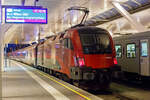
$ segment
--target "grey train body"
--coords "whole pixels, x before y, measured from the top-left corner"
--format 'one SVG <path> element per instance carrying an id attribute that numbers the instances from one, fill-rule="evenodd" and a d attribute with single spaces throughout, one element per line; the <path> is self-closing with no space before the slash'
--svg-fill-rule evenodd
<path id="1" fill-rule="evenodd" d="M 128 35 L 124 35 L 119 37 L 115 37 L 113 38 L 115 45 L 117 61 L 118 61 L 118 65 L 121 66 L 121 70 L 123 71 L 125 76 L 129 78 L 133 77 L 141 80 L 141 78 L 149 78 L 150 80 L 150 31 L 145 32 L 139 33 Z"/>

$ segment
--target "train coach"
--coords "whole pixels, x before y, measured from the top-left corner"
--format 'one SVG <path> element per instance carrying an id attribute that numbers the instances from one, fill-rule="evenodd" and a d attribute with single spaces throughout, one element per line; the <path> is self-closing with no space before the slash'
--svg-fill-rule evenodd
<path id="1" fill-rule="evenodd" d="M 121 67 L 121 69 L 124 73 L 124 78 L 130 80 L 142 80 L 143 82 L 146 81 L 150 80 L 150 31 L 148 31 L 146 32 L 138 33 L 134 34 L 126 35 L 118 37 L 113 38 L 115 45 L 117 61 L 118 61 L 118 65 L 122 66 Z"/>
<path id="2" fill-rule="evenodd" d="M 112 38 L 109 33 L 105 30 L 100 28 L 88 26 L 78 26 L 71 28 L 55 36 L 51 36 L 46 40 L 33 45 L 23 49 L 18 50 L 14 52 L 9 53 L 9 55 L 16 55 L 11 58 L 16 59 L 23 62 L 36 66 L 36 68 L 40 68 L 60 78 L 64 79 L 68 79 L 74 84 L 80 86 L 88 87 L 90 89 L 103 89 L 108 88 L 111 81 L 111 77 L 112 71 L 116 68 L 115 65 L 117 64 L 115 49 Z M 25 57 L 20 57 L 20 56 L 24 56 Z M 19 53 L 21 54 L 16 54 Z"/>

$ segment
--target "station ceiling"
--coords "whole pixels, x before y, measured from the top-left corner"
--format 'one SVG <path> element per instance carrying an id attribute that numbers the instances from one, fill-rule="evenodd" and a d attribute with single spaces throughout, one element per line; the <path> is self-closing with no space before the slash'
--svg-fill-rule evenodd
<path id="1" fill-rule="evenodd" d="M 108 29 L 112 34 L 113 35 L 116 33 L 124 34 L 127 33 L 136 32 L 136 31 L 128 22 L 125 18 L 119 18 L 110 21 L 106 21 L 106 23 L 100 23 L 103 22 L 105 22 L 104 18 L 101 22 L 97 18 L 101 18 L 102 14 L 104 14 L 104 12 L 107 12 L 114 8 L 109 1 L 110 0 L 38 0 L 38 3 L 37 1 L 36 6 L 43 6 L 44 8 L 48 8 L 48 24 L 46 25 L 42 25 L 24 24 L 7 24 L 3 23 L 2 26 L 2 31 L 5 35 L 5 43 L 31 43 L 32 41 L 36 41 L 38 36 L 39 31 L 40 29 L 41 38 L 55 34 L 69 27 L 74 24 L 78 24 L 73 22 L 80 22 L 76 19 L 80 18 L 79 19 L 83 16 L 78 16 L 82 14 L 83 13 L 75 13 L 74 18 L 70 17 L 70 13 L 65 10 L 73 6 L 78 6 L 87 7 L 90 11 L 89 16 L 87 22 L 89 24 L 98 25 L 98 27 L 102 27 Z M 134 18 L 145 27 L 148 29 L 150 28 L 150 9 L 148 6 L 145 10 L 144 8 L 143 10 L 133 14 Z M 22 5 L 22 1 L 24 0 L 2 0 L 2 5 Z M 25 0 L 25 6 L 32 6 L 35 4 L 34 0 Z M 127 1 L 132 1 L 140 5 L 137 1 L 148 1 L 150 2 L 149 0 L 124 0 Z M 73 20 L 71 24 L 70 26 L 70 20 Z M 95 23 L 95 18 L 97 22 Z M 130 6 L 127 7 L 131 8 Z M 99 23 L 99 24 L 97 23 L 98 21 Z M 106 16 L 108 15 L 103 15 Z M 94 21 L 91 20 L 93 20 L 94 18 Z"/>

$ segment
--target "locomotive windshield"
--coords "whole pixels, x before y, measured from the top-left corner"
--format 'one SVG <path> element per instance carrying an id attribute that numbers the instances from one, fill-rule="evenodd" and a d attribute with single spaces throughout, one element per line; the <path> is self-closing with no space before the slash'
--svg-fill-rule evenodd
<path id="1" fill-rule="evenodd" d="M 79 31 L 79 35 L 80 37 L 83 50 L 84 54 L 108 54 L 112 53 L 111 45 L 110 43 L 110 39 L 106 31 L 102 30 L 95 29 L 97 30 L 81 30 Z"/>

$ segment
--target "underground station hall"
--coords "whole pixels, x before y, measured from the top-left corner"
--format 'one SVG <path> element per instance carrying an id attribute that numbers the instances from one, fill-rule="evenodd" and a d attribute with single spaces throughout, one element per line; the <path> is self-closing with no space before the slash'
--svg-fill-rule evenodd
<path id="1" fill-rule="evenodd" d="M 0 0 L 0 100 L 150 100 L 150 0 Z"/>

